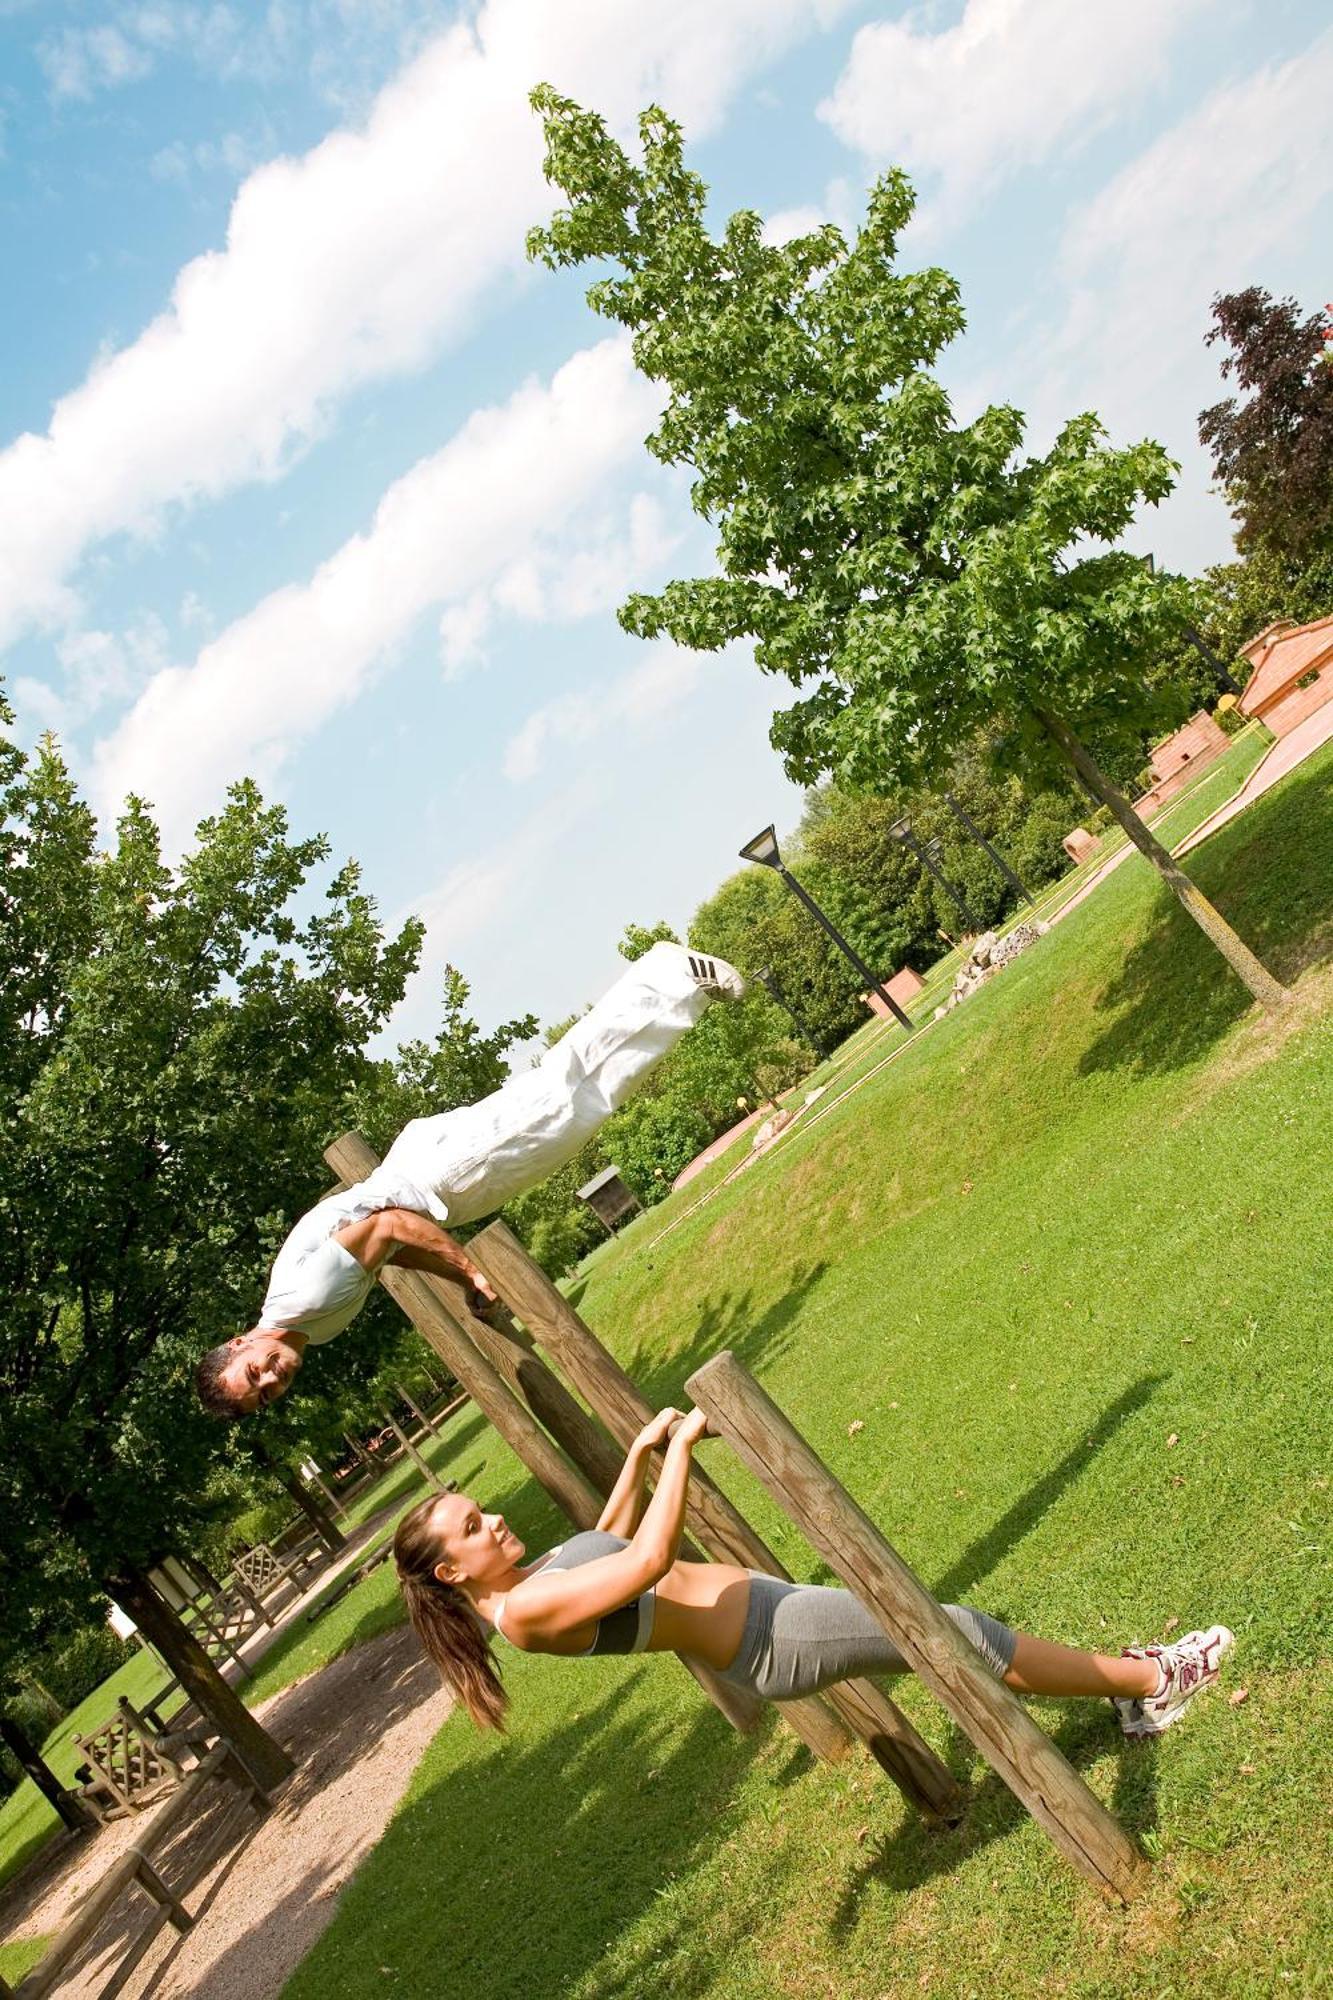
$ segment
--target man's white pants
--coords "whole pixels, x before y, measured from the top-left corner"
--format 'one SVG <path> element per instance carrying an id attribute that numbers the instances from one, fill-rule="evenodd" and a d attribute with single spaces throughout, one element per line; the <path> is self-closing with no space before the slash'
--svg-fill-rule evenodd
<path id="1" fill-rule="evenodd" d="M 381 1171 L 413 1181 L 458 1225 L 492 1212 L 566 1163 L 706 1010 L 717 993 L 699 986 L 685 948 L 659 941 L 531 1068 L 509 1079 L 498 1091 L 473 1105 L 410 1122 L 387 1153 Z"/>

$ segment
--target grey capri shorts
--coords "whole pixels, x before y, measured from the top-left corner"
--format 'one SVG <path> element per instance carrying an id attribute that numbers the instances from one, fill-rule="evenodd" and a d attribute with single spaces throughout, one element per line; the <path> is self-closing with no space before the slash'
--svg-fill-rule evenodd
<path id="1" fill-rule="evenodd" d="M 842 1680 L 863 1675 L 891 1675 L 909 1671 L 906 1660 L 872 1614 L 848 1590 L 795 1584 L 752 1571 L 749 1607 L 739 1650 L 731 1666 L 719 1673 L 722 1680 L 771 1702 L 805 1697 Z M 1003 1677 L 1012 1663 L 1017 1634 L 997 1619 L 965 1607 L 947 1605 L 940 1607 L 977 1649 L 998 1679 Z"/>

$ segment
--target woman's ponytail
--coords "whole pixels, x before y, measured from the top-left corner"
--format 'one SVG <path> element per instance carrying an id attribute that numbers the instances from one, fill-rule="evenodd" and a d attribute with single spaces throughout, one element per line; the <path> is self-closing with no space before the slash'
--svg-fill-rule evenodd
<path id="1" fill-rule="evenodd" d="M 438 1542 L 430 1523 L 438 1495 L 431 1495 L 405 1515 L 394 1534 L 394 1552 L 398 1578 L 412 1623 L 424 1648 L 477 1727 L 503 1730 L 508 1701 L 480 1622 L 464 1592 L 440 1580 L 433 1574 L 441 1556 Z"/>

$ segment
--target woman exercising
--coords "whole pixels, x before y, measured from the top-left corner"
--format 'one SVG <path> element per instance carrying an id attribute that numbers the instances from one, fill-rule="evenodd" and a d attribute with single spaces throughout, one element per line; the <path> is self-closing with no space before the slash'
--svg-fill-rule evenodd
<path id="1" fill-rule="evenodd" d="M 907 1662 L 870 1612 L 846 1590 L 790 1583 L 736 1566 L 678 1559 L 692 1450 L 707 1428 L 703 1412 L 664 1409 L 640 1431 L 595 1530 L 576 1534 L 535 1562 L 523 1567 L 524 1545 L 498 1514 L 487 1514 L 462 1493 L 428 1497 L 403 1517 L 394 1536 L 397 1570 L 411 1619 L 426 1650 L 478 1727 L 502 1728 L 507 1699 L 489 1650 L 492 1633 L 520 1650 L 574 1656 L 672 1650 L 702 1661 L 736 1688 L 776 1702 L 806 1696 L 849 1677 L 907 1672 Z M 1215 1682 L 1234 1635 L 1221 1624 L 1187 1634 L 1172 1646 L 1127 1647 L 1119 1657 L 1083 1652 L 1017 1632 L 982 1612 L 952 1605 L 943 1607 L 997 1677 L 1021 1694 L 1110 1697 L 1126 1737 L 1152 1736 L 1170 1727 L 1198 1691 Z M 652 1450 L 666 1442 L 662 1471 L 646 1509 L 643 1495 Z"/>

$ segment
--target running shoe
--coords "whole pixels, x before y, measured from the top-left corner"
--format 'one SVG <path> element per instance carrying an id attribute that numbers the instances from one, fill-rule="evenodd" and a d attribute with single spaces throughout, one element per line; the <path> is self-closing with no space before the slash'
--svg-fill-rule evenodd
<path id="1" fill-rule="evenodd" d="M 1172 1645 L 1122 1649 L 1122 1657 L 1153 1660 L 1158 1668 L 1161 1683 L 1155 1695 L 1136 1698 L 1112 1698 L 1124 1734 L 1132 1739 L 1156 1735 L 1172 1726 L 1195 1695 L 1218 1680 L 1221 1662 L 1234 1644 L 1234 1634 L 1225 1626 L 1215 1625 L 1205 1630 L 1189 1632 Z"/>
<path id="2" fill-rule="evenodd" d="M 691 970 L 696 984 L 700 989 L 718 996 L 736 1000 L 742 998 L 746 990 L 746 981 L 736 969 L 722 959 L 690 951 L 688 955 Z"/>

